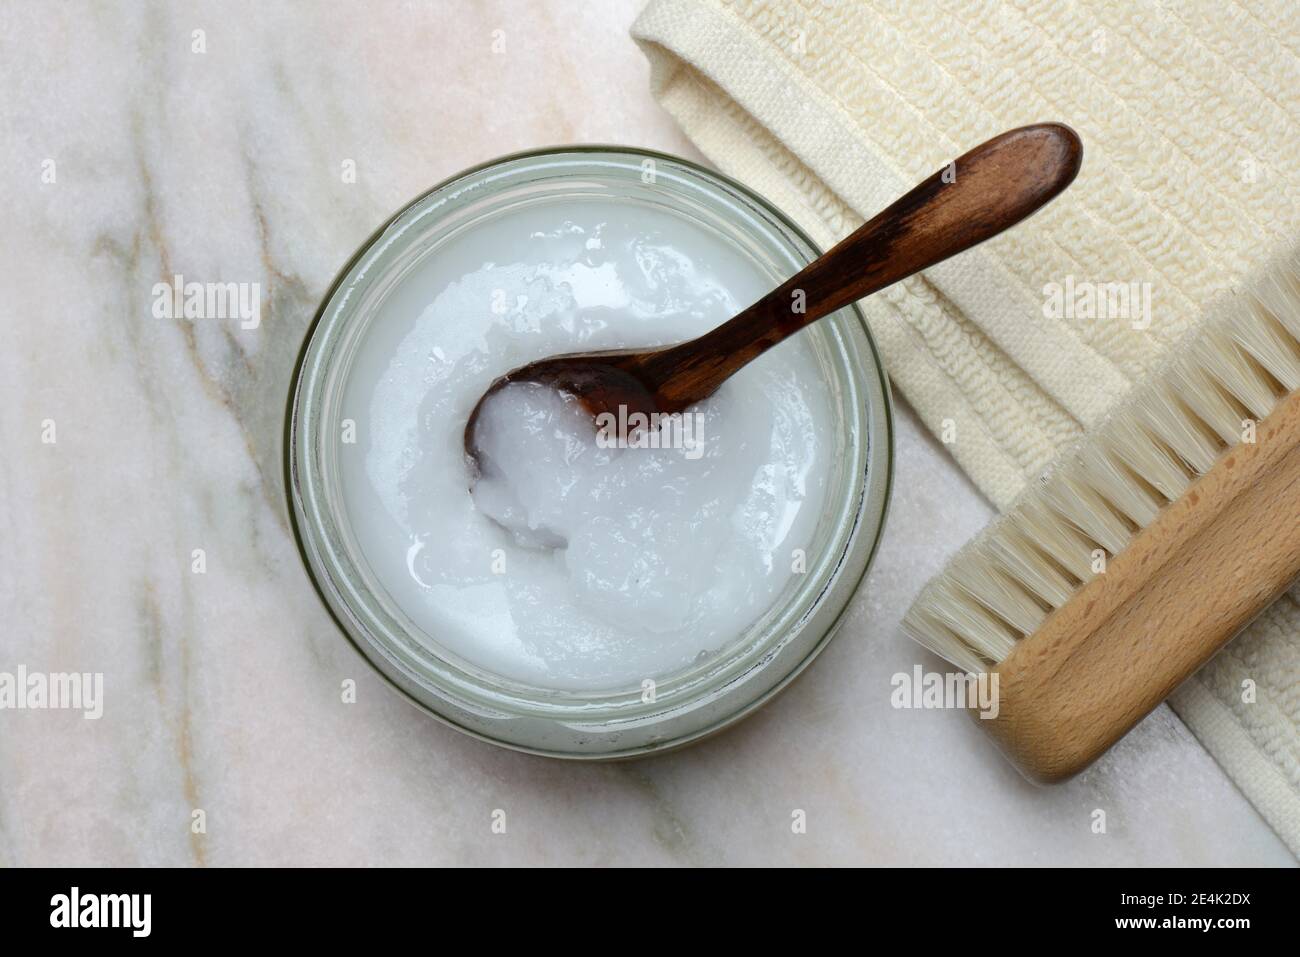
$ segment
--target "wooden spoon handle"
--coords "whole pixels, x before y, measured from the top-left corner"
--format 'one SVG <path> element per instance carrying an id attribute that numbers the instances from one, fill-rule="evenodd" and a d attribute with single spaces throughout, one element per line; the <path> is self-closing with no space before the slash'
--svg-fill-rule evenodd
<path id="1" fill-rule="evenodd" d="M 654 385 L 665 403 L 680 409 L 708 396 L 730 375 L 772 346 L 821 317 L 982 242 L 1027 218 L 1065 189 L 1074 180 L 1082 161 L 1082 144 L 1069 126 L 1046 122 L 1005 132 L 966 153 L 868 221 L 827 253 L 743 312 L 705 335 L 648 357 L 640 370 L 643 380 Z"/>

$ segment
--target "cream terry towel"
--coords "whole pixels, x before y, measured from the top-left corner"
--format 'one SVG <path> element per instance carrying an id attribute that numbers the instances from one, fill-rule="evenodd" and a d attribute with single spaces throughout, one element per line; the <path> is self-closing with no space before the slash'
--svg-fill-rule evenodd
<path id="1" fill-rule="evenodd" d="M 872 0 L 757 2 L 743 0 L 651 0 L 632 30 L 651 62 L 654 92 L 712 163 L 771 198 L 826 247 L 946 162 L 1005 128 L 1055 119 L 1073 125 L 1085 143 L 1084 169 L 1072 188 L 1033 220 L 974 250 L 867 300 L 864 307 L 893 379 L 932 431 L 956 433 L 950 447 L 957 461 L 1000 508 L 1067 442 L 1096 420 L 1173 341 L 1200 320 L 1210 299 L 1294 248 L 1300 237 L 1300 5 L 1293 0 L 1188 0 L 1174 4 L 1143 0 Z M 1173 706 L 1291 848 L 1300 856 L 1300 591 L 1294 589 L 1174 695 Z M 1052 309 L 1054 289 L 1069 290 L 1078 309 Z M 1100 295 L 1088 309 L 1085 288 Z"/>

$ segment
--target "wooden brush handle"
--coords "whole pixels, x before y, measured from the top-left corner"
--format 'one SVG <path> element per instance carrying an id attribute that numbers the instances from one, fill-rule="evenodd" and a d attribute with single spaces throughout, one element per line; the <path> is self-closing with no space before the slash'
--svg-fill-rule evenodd
<path id="1" fill-rule="evenodd" d="M 1300 573 L 1300 391 L 1289 394 L 1257 428 L 1255 443 L 1234 446 L 1180 498 L 1168 506 L 1109 565 L 1013 650 L 997 668 L 1000 710 L 996 718 L 978 720 L 1027 776 L 1042 782 L 1059 781 L 1085 768 L 1170 694 L 1286 589 Z"/>

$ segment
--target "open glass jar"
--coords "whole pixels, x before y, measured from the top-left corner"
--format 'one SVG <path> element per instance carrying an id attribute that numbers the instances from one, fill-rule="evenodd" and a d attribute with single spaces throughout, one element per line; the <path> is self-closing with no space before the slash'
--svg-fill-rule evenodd
<path id="1" fill-rule="evenodd" d="M 357 527 L 367 517 L 349 513 L 339 464 L 351 440 L 343 400 L 362 343 L 385 302 L 412 294 L 408 279 L 431 257 L 444 256 L 482 225 L 536 206 L 594 198 L 669 214 L 704 230 L 755 266 L 775 287 L 819 254 L 807 237 L 774 207 L 739 184 L 682 159 L 647 151 L 613 147 L 566 147 L 511 156 L 462 173 L 411 202 L 364 244 L 332 285 L 308 333 L 295 375 L 286 424 L 286 469 L 290 511 L 306 568 L 339 626 L 362 655 L 414 703 L 460 730 L 501 745 L 552 756 L 593 759 L 636 756 L 684 745 L 729 725 L 764 703 L 811 661 L 833 634 L 879 543 L 888 498 L 892 465 L 892 432 L 887 381 L 862 315 L 853 307 L 804 330 L 836 417 L 825 503 L 801 569 L 764 614 L 716 651 L 676 671 L 622 686 L 560 690 L 504 677 L 463 658 L 413 620 L 377 577 L 358 542 Z"/>

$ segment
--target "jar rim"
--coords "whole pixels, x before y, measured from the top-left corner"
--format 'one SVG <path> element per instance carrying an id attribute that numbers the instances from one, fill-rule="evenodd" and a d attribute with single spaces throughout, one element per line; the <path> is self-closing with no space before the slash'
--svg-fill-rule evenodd
<path id="1" fill-rule="evenodd" d="M 688 733 L 662 739 L 655 736 L 629 748 L 585 750 L 580 746 L 555 746 L 498 734 L 496 728 L 485 727 L 474 706 L 500 706 L 500 699 L 467 697 L 469 712 L 449 705 L 447 698 L 468 693 L 466 688 L 427 685 L 432 676 L 405 674 L 410 667 L 360 620 L 326 569 L 318 568 L 321 530 L 304 501 L 303 472 L 311 473 L 309 456 L 305 467 L 298 456 L 307 364 L 327 316 L 346 313 L 336 298 L 344 287 L 357 281 L 353 274 L 361 264 L 378 259 L 380 242 L 408 214 L 414 223 L 429 211 L 420 208 L 439 194 L 454 200 L 462 186 L 494 182 L 493 173 L 505 176 L 527 161 L 606 156 L 643 163 L 647 158 L 672 164 L 694 181 L 690 184 L 717 199 L 740 200 L 772 225 L 785 252 L 794 260 L 815 258 L 821 251 L 799 226 L 767 200 L 738 181 L 686 159 L 658 151 L 615 145 L 585 144 L 532 149 L 489 160 L 451 176 L 401 206 L 363 242 L 334 277 L 306 331 L 294 365 L 285 418 L 283 467 L 287 508 L 296 546 L 308 576 L 335 624 L 363 658 L 412 703 L 439 720 L 477 738 L 517 750 L 559 757 L 598 759 L 661 751 L 681 746 L 733 724 L 771 699 L 808 665 L 832 637 L 871 564 L 882 536 L 893 477 L 893 424 L 889 385 L 875 341 L 857 304 L 845 309 L 866 347 L 861 364 L 866 371 L 859 383 L 853 366 L 847 366 L 855 389 L 865 387 L 862 436 L 850 440 L 871 447 L 862 452 L 867 469 L 857 501 L 845 501 L 853 525 L 834 542 L 839 553 L 803 618 L 822 608 L 833 584 L 839 597 L 831 618 L 816 625 L 823 633 L 761 691 Z M 709 700 L 726 698 L 725 681 L 665 709 L 619 714 L 623 722 L 678 709 L 693 709 Z M 580 708 L 556 711 L 551 703 L 532 719 L 580 723 Z M 793 609 L 810 589 L 804 587 L 777 602 Z M 851 580 L 840 578 L 844 561 L 856 554 Z M 752 662 L 735 673 L 743 678 L 753 666 Z M 597 717 L 610 720 L 607 711 Z"/>

